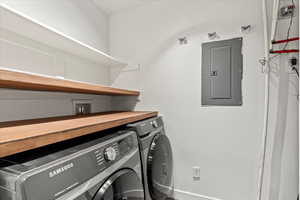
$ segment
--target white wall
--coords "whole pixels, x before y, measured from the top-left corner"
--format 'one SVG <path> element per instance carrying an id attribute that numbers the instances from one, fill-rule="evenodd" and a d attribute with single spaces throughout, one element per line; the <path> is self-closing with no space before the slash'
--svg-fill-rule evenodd
<path id="1" fill-rule="evenodd" d="M 7 68 L 37 73 L 54 76 L 59 76 L 70 79 L 106 85 L 110 84 L 109 68 L 105 66 L 101 66 L 87 60 L 42 44 L 16 34 L 4 30 L 0 30 L 0 66 Z M 92 0 L 85 1 L 59 0 L 8 0 L 1 0 L 0 3 L 4 3 L 17 10 L 31 17 L 68 35 L 103 51 L 108 53 L 108 16 L 98 9 Z M 0 121 L 18 120 L 25 119 L 56 116 L 67 115 L 72 114 L 72 99 L 89 99 L 93 101 L 92 111 L 97 112 L 110 110 L 110 97 L 101 96 L 72 94 L 39 92 L 32 92 L 0 89 L 0 107 L 1 111 Z"/>
<path id="2" fill-rule="evenodd" d="M 120 73 L 114 80 L 114 86 L 126 87 L 140 89 L 143 93 L 136 108 L 143 110 L 158 110 L 165 118 L 167 133 L 172 141 L 175 163 L 175 187 L 178 199 L 183 200 L 198 199 L 251 200 L 256 199 L 258 177 L 259 155 L 261 148 L 261 136 L 263 121 L 264 76 L 260 71 L 259 59 L 263 57 L 263 42 L 261 10 L 261 0 L 202 1 L 196 0 L 166 0 L 154 2 L 149 6 L 118 13 L 110 17 L 111 22 L 110 29 L 111 34 L 110 41 L 112 55 L 141 64 L 141 69 L 136 71 Z M 220 39 L 225 39 L 244 36 L 243 52 L 244 56 L 243 107 L 201 107 L 201 44 L 208 41 L 207 32 L 218 32 Z M 200 181 L 192 181 L 192 166 L 201 166 L 201 176 Z M 250 24 L 255 28 L 249 35 L 241 35 L 239 31 L 240 26 Z M 182 36 L 188 36 L 188 45 L 179 45 L 177 39 Z M 120 106 L 120 102 L 116 99 L 113 104 Z"/>
<path id="3" fill-rule="evenodd" d="M 76 39 L 92 46 L 106 52 L 108 51 L 108 39 L 109 35 L 108 28 L 108 17 L 105 13 L 98 9 L 93 0 L 80 1 L 64 0 L 0 0 L 0 3 L 3 3 L 37 20 L 42 23 L 54 28 L 59 31 Z"/>
<path id="4" fill-rule="evenodd" d="M 71 94 L 51 92 L 16 91 L 17 90 L 0 89 L 0 107 L 1 109 L 0 122 L 7 121 L 11 121 L 27 119 L 44 118 L 56 116 L 73 115 L 73 100 L 80 100 L 84 99 L 91 100 L 92 104 L 92 113 L 107 111 L 112 110 L 110 109 L 111 103 L 111 98 L 107 96 L 87 95 L 75 94 Z"/>

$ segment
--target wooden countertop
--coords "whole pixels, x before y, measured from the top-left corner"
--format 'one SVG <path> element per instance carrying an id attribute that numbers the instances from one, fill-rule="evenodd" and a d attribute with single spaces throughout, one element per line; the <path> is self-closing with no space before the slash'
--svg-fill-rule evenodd
<path id="1" fill-rule="evenodd" d="M 145 119 L 157 116 L 159 112 L 139 112 L 113 112 L 101 113 L 85 116 L 78 117 L 72 116 L 41 119 L 21 121 L 0 123 L 0 157 L 4 157 L 10 155 L 44 146 L 66 140 L 112 128 Z"/>

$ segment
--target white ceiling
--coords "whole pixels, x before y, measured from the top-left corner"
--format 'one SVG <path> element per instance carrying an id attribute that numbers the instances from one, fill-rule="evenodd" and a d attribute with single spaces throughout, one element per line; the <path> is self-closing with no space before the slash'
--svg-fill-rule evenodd
<path id="1" fill-rule="evenodd" d="M 104 11 L 109 14 L 111 14 L 125 9 L 129 9 L 134 7 L 139 6 L 143 4 L 152 2 L 158 0 L 94 0 L 94 1 L 96 4 L 98 6 Z"/>

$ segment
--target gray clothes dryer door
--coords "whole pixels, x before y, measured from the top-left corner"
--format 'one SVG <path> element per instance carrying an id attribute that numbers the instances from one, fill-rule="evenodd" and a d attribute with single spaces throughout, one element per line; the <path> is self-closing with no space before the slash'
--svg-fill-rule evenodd
<path id="1" fill-rule="evenodd" d="M 164 126 L 161 116 L 157 118 L 153 118 L 146 120 L 133 124 L 128 125 L 131 129 L 136 131 L 139 137 L 141 157 L 142 158 L 143 178 L 144 187 L 146 200 L 164 200 L 173 198 L 173 161 L 171 145 L 169 140 L 165 133 Z"/>

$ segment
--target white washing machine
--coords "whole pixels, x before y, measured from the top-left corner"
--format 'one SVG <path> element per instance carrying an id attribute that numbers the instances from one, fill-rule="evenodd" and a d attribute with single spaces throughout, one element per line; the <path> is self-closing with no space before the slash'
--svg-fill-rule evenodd
<path id="1" fill-rule="evenodd" d="M 144 193 L 142 179 L 141 163 L 137 137 L 135 132 L 120 132 L 105 137 L 99 138 L 100 133 L 92 137 L 78 139 L 54 145 L 8 157 L 1 160 L 0 167 L 0 199 L 3 200 L 144 200 Z"/>

